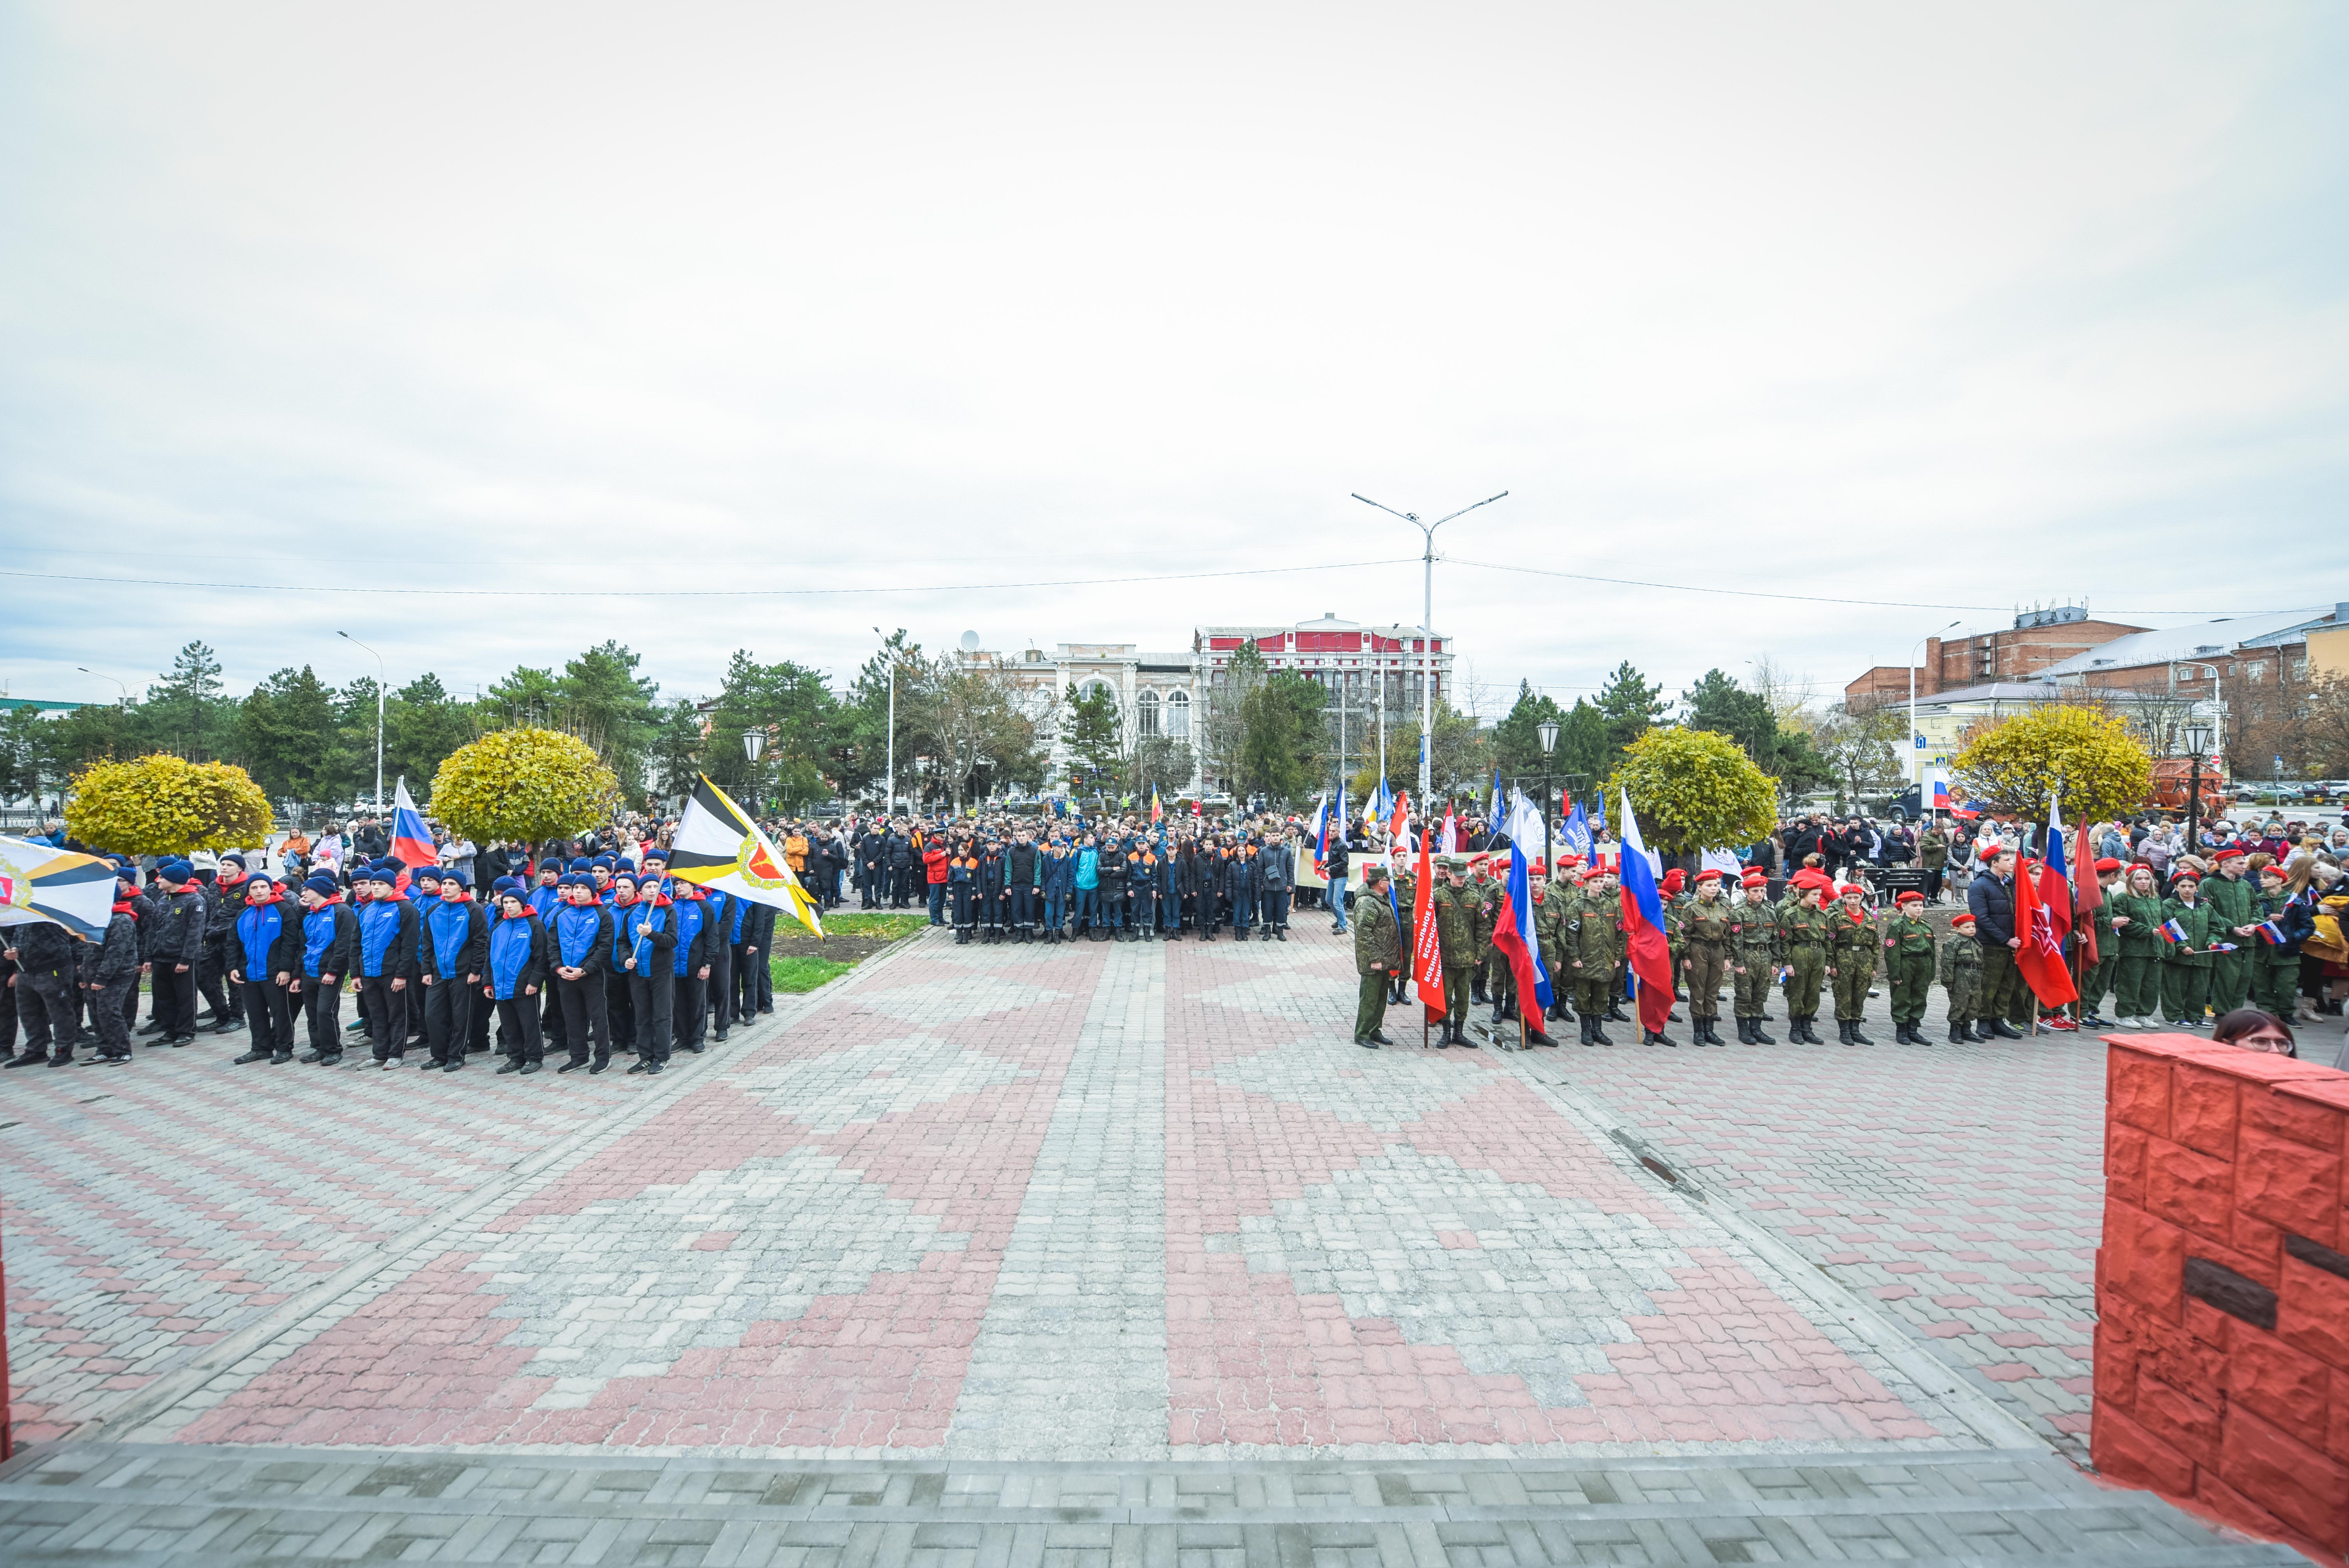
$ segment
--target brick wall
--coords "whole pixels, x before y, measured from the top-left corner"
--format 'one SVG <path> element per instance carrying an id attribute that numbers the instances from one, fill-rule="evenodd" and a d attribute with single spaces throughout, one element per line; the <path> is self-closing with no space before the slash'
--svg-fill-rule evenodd
<path id="1" fill-rule="evenodd" d="M 2092 1460 L 2107 1479 L 2156 1491 L 2236 1526 L 2341 1563 L 2349 1548 L 2349 1220 L 2344 1220 L 2344 1127 L 2349 1125 L 2349 1073 L 2180 1036 L 2108 1037 L 2107 1195 L 2098 1262 Z"/>

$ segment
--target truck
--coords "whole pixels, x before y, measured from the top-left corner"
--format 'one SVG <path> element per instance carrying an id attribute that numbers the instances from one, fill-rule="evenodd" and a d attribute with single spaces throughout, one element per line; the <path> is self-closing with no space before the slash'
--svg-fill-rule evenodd
<path id="1" fill-rule="evenodd" d="M 2147 809 L 2181 812 L 2189 809 L 2189 788 L 2195 764 L 2189 758 L 2166 758 L 2152 763 L 2152 782 L 2144 803 Z M 2222 810 L 2231 797 L 2223 769 L 2216 760 L 2205 759 L 2200 764 L 2199 800 L 2206 814 Z"/>

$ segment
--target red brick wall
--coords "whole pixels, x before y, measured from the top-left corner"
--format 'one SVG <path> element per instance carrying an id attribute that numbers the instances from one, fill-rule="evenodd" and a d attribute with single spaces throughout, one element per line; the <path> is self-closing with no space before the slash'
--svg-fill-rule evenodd
<path id="1" fill-rule="evenodd" d="M 2344 1127 L 2349 1127 L 2349 1073 L 2180 1036 L 2108 1037 L 2107 1195 L 2098 1261 L 2092 1459 L 2107 1479 L 2156 1491 L 2239 1527 L 2342 1563 L 2349 1545 L 2349 1218 L 2344 1218 Z"/>

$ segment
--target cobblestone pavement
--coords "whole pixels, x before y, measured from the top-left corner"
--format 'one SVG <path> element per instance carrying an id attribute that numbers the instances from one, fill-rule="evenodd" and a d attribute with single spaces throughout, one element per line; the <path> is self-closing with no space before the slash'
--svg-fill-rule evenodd
<path id="1" fill-rule="evenodd" d="M 2045 1453 L 1806 1455 L 1802 1459 L 1032 1464 L 936 1460 L 846 1463 L 298 1449 L 72 1443 L 0 1467 L 0 1559 L 21 1565 L 409 1562 L 1044 1567 L 1293 1568 L 1297 1565 L 1682 1564 L 1749 1562 L 2107 1564 L 2114 1568 L 2200 1568 L 2300 1563 L 2288 1550 L 2220 1538 L 2146 1494 L 2103 1491 Z"/>
<path id="2" fill-rule="evenodd" d="M 2091 1393 L 2095 1255 L 2101 1233 L 2106 1047 L 2096 1037 L 2068 1033 L 1991 1044 L 1946 1044 L 1945 995 L 1936 988 L 1926 1026 L 1932 1047 L 1894 1046 L 1884 998 L 1869 1004 L 1869 1047 L 1786 1045 L 1784 997 L 1772 997 L 1775 1045 L 1715 1050 L 1629 1048 L 1543 1052 L 1586 1095 L 1684 1171 L 1766 1225 L 1838 1281 L 1884 1305 L 1916 1336 L 2059 1448 L 2085 1460 Z"/>
<path id="3" fill-rule="evenodd" d="M 1287 942 L 957 947 L 936 935 L 909 943 L 659 1080 L 227 1068 L 228 1047 L 143 1052 L 131 1068 L 9 1074 L 0 1102 L 18 1435 L 78 1475 L 108 1455 L 204 1444 L 169 1476 L 259 1443 L 334 1453 L 405 1449 L 436 1475 L 483 1453 L 544 1458 L 532 1488 L 580 1484 L 566 1455 L 646 1455 L 647 1477 L 775 1474 L 1046 1475 L 1110 1465 L 1123 1507 L 1151 1507 L 1155 1475 L 1387 1474 L 1375 1466 L 1668 1463 L 1701 1513 L 1775 1466 L 1916 1465 L 1941 1478 L 2068 1434 L 2086 1406 L 2087 1277 L 2095 1240 L 2100 1047 L 2075 1037 L 2008 1046 L 1361 1052 L 1346 1042 L 1355 995 L 1349 949 L 1309 915 Z M 1467 1518 L 1411 1518 L 1358 1545 L 1278 1535 L 1195 1549 L 1177 1534 L 1116 1539 L 1191 1561 L 1395 1561 L 1400 1540 L 1426 1561 L 1661 1561 L 1700 1536 L 1715 1562 L 1795 1554 L 1741 1501 L 1733 1536 L 1642 1534 L 1594 1493 L 1573 1504 L 1623 1538 L 1427 1536 Z M 233 1523 L 207 1550 L 384 1555 L 398 1529 L 340 1504 L 327 1523 Z M 518 1560 L 730 1561 L 709 1534 L 582 1557 L 584 1536 L 502 1536 Z M 238 1485 L 300 1491 L 239 1459 L 153 1530 L 213 1521 Z M 2158 1504 L 2069 1490 L 2032 1471 L 2067 1515 L 2102 1497 L 2138 1559 L 2184 1536 L 2128 1537 Z M 905 1523 L 813 1515 L 807 1562 Z M 1060 1548 L 1011 1518 L 938 1562 Z M 1967 1546 L 1952 1524 L 1945 1555 L 2058 1550 L 2018 1523 Z M 458 1552 L 464 1508 L 423 1509 L 440 1522 L 392 1553 Z M 711 1523 L 786 1562 L 781 1519 Z M 1839 1517 L 1889 1519 L 1837 1491 Z"/>

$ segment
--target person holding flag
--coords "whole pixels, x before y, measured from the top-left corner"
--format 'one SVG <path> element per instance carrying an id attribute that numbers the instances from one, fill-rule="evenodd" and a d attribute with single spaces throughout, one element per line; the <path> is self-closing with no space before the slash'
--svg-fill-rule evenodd
<path id="1" fill-rule="evenodd" d="M 2120 1023 L 2124 1027 L 2148 1028 L 2155 1026 L 2160 1004 L 2160 982 L 2165 944 L 2160 933 L 2166 915 L 2152 867 L 2138 861 L 2128 869 L 2125 883 L 2107 899 L 2105 911 L 2113 933 L 2113 988 Z"/>
<path id="2" fill-rule="evenodd" d="M 1669 940 L 1653 863 L 1650 860 L 1626 789 L 1622 796 L 1619 893 L 1628 965 L 1636 984 L 1636 1001 L 1645 1045 L 1677 1045 L 1662 1033 L 1674 999 Z"/>
<path id="3" fill-rule="evenodd" d="M 1449 1044 L 1448 1009 L 1442 940 L 1435 916 L 1436 886 L 1432 848 L 1423 834 L 1413 882 L 1414 898 L 1411 929 L 1413 978 L 1423 1010 L 1423 1041 L 1429 1024 L 1444 1026 L 1436 1042 L 1439 1049 Z M 1401 824 L 1407 816 L 1407 796 L 1395 819 Z"/>
<path id="4" fill-rule="evenodd" d="M 2220 929 L 2215 909 L 2200 897 L 2199 877 L 2189 869 L 2173 878 L 2171 897 L 2162 906 L 2165 919 L 2162 930 L 2169 944 L 2162 966 L 2161 995 L 2162 1009 L 2174 1028 L 2198 1030 L 2207 1027 L 2213 934 Z"/>
<path id="5" fill-rule="evenodd" d="M 2260 923 L 2255 928 L 2253 1005 L 2281 1018 L 2290 1018 L 2295 1009 L 2302 944 L 2314 931 L 2314 903 L 2305 886 L 2314 862 L 2303 855 L 2298 891 L 2290 887 L 2292 879 L 2282 865 L 2270 864 L 2261 869 Z"/>
<path id="6" fill-rule="evenodd" d="M 1532 1044 L 1556 1047 L 1543 1026 L 1555 998 L 1551 977 L 1543 961 L 1533 891 L 1533 869 L 1526 845 L 1539 842 L 1540 818 L 1521 792 L 1512 801 L 1511 813 L 1503 830 L 1509 841 L 1507 870 L 1503 881 L 1492 932 L 1493 948 L 1505 960 L 1509 1001 L 1496 1002 L 1495 1024 L 1514 1014 L 1520 1023 L 1520 1037 Z M 1495 975 L 1496 995 L 1501 991 L 1502 974 Z"/>

